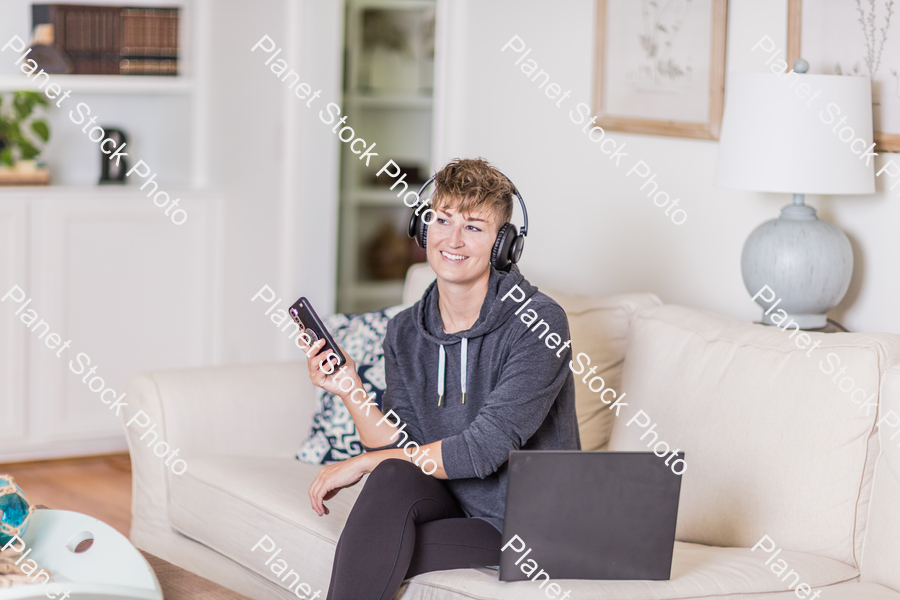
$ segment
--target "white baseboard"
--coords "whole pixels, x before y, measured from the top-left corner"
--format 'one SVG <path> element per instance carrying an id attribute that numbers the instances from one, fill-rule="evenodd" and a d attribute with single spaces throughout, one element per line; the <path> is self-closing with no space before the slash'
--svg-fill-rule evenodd
<path id="1" fill-rule="evenodd" d="M 107 438 L 61 442 L 19 444 L 17 448 L 4 448 L 0 445 L 0 465 L 7 463 L 54 459 L 68 458 L 84 456 L 120 453 L 128 451 L 128 446 L 124 435 Z"/>

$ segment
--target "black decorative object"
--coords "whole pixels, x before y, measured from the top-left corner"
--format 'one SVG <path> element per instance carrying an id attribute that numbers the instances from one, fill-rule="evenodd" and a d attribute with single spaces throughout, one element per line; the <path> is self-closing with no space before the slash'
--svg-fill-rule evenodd
<path id="1" fill-rule="evenodd" d="M 104 127 L 107 139 L 113 140 L 113 145 L 108 144 L 105 140 L 101 147 L 101 176 L 99 184 L 125 184 L 125 179 L 128 168 L 127 158 L 117 156 L 116 160 L 111 161 L 110 156 L 113 151 L 128 142 L 124 133 L 118 129 Z M 109 154 L 103 151 L 110 150 Z"/>

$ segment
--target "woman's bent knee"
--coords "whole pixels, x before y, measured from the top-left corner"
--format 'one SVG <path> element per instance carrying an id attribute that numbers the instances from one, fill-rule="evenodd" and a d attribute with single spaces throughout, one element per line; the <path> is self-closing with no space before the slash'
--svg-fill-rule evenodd
<path id="1" fill-rule="evenodd" d="M 412 463 L 401 459 L 387 459 L 376 466 L 370 474 L 366 484 L 367 486 L 372 484 L 373 480 L 377 482 L 389 482 L 393 483 L 401 481 L 409 481 L 414 480 L 421 476 L 427 477 L 421 471 L 421 469 Z"/>
<path id="2" fill-rule="evenodd" d="M 377 465 L 370 473 L 353 509 L 354 514 L 362 514 L 371 511 L 380 515 L 386 510 L 405 506 L 402 510 L 405 513 L 410 503 L 424 496 L 430 497 L 443 490 L 436 490 L 432 487 L 439 483 L 430 476 L 424 475 L 419 468 L 410 462 L 399 459 L 388 459 Z"/>

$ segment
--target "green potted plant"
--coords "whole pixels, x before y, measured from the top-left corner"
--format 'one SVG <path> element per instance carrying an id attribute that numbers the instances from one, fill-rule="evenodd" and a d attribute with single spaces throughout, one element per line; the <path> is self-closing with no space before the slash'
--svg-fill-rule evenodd
<path id="1" fill-rule="evenodd" d="M 49 140 L 50 134 L 48 123 L 38 115 L 49 103 L 42 93 L 31 91 L 17 91 L 0 95 L 0 170 L 13 170 L 23 172 L 36 172 L 36 159 L 41 153 L 41 146 Z"/>

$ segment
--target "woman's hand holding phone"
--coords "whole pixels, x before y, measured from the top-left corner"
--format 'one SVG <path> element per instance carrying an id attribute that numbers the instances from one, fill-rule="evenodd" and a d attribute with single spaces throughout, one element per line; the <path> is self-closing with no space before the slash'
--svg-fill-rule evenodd
<path id="1" fill-rule="evenodd" d="M 299 347 L 306 353 L 310 378 L 313 384 L 347 401 L 354 388 L 363 387 L 356 370 L 355 362 L 352 358 L 343 348 L 338 345 L 338 349 L 344 356 L 347 362 L 339 371 L 335 366 L 335 359 L 333 355 L 329 359 L 329 350 L 323 350 L 325 339 L 319 339 L 310 346 L 305 343 L 301 334 L 297 341 Z M 347 377 L 351 377 L 353 381 L 352 388 L 345 384 L 342 390 L 338 383 Z M 339 372 L 342 374 L 337 378 L 330 376 Z"/>

